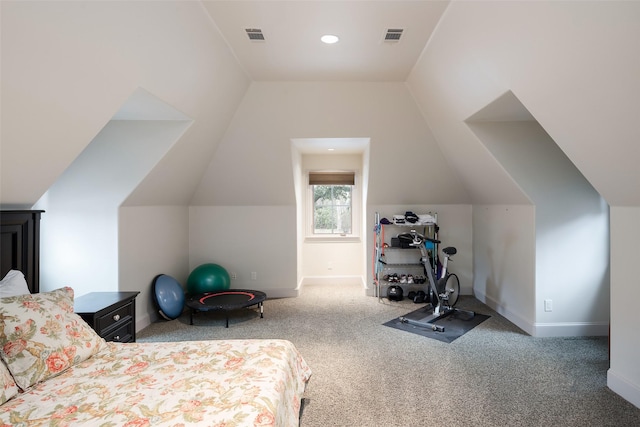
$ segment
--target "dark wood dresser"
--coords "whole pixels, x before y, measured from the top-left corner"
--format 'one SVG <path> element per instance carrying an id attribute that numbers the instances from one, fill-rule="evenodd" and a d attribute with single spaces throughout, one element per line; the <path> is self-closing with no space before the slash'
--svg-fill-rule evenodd
<path id="1" fill-rule="evenodd" d="M 74 311 L 79 315 L 102 337 L 107 341 L 118 342 L 135 342 L 135 323 L 136 319 L 135 308 L 135 299 L 140 292 L 93 292 L 81 296 L 75 299 L 74 304 Z"/>

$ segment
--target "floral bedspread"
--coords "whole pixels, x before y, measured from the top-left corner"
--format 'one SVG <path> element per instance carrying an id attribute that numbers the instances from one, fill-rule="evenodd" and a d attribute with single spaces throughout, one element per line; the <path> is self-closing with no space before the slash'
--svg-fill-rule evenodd
<path id="1" fill-rule="evenodd" d="M 110 343 L 96 355 L 70 368 L 61 374 L 36 385 L 0 406 L 0 426 L 70 426 L 77 425 L 100 426 L 183 426 L 193 425 L 229 427 L 236 426 L 298 426 L 301 397 L 312 372 L 293 344 L 285 340 L 225 340 L 161 343 Z"/>

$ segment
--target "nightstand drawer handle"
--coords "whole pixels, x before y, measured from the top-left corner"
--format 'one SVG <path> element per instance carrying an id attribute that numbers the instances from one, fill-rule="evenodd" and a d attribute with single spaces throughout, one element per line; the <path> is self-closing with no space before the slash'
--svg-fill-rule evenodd
<path id="1" fill-rule="evenodd" d="M 118 335 L 114 336 L 113 339 L 114 341 L 118 341 L 120 340 L 120 336 Z"/>
<path id="2" fill-rule="evenodd" d="M 120 320 L 120 316 L 121 315 L 117 314 L 113 316 L 113 320 L 116 321 Z"/>

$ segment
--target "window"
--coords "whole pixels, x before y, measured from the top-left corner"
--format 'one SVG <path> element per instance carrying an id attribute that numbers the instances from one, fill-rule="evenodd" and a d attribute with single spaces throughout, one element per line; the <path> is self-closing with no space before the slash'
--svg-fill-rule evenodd
<path id="1" fill-rule="evenodd" d="M 346 185 L 313 185 L 314 209 L 313 214 L 314 234 L 351 234 L 352 212 L 352 186 Z"/>
<path id="2" fill-rule="evenodd" d="M 352 226 L 353 210 L 352 206 L 353 196 L 353 189 L 355 182 L 355 174 L 352 172 L 339 173 L 335 172 L 313 172 L 309 174 L 309 183 L 311 187 L 311 192 L 313 196 L 313 235 L 352 235 Z"/>

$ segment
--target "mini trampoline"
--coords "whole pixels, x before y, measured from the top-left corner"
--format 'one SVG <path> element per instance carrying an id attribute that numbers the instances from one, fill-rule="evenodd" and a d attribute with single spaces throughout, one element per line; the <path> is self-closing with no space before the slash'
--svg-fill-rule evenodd
<path id="1" fill-rule="evenodd" d="M 260 317 L 263 318 L 263 303 L 266 299 L 266 294 L 260 291 L 241 289 L 232 289 L 224 291 L 196 294 L 188 297 L 185 305 L 191 309 L 190 324 L 193 325 L 193 317 L 197 312 L 204 311 L 224 311 L 226 316 L 226 327 L 229 328 L 229 321 L 228 312 L 257 305 L 260 311 Z"/>

